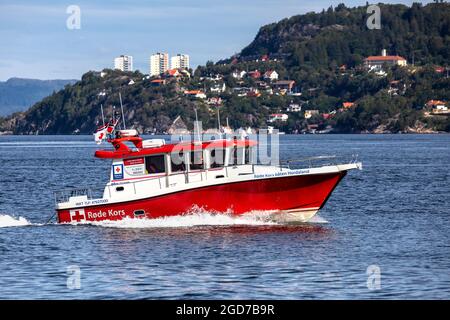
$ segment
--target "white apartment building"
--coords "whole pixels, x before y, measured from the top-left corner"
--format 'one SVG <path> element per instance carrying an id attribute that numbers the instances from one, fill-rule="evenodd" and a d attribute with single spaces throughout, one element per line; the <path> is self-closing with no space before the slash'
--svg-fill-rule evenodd
<path id="1" fill-rule="evenodd" d="M 168 53 L 157 53 L 150 56 L 150 70 L 149 72 L 150 76 L 157 76 L 165 72 L 169 69 L 169 57 Z"/>
<path id="2" fill-rule="evenodd" d="M 115 58 L 114 61 L 114 69 L 117 69 L 123 71 L 133 71 L 133 57 L 128 55 L 122 55 L 120 56 Z"/>
<path id="3" fill-rule="evenodd" d="M 185 54 L 177 54 L 176 56 L 172 57 L 171 58 L 171 69 L 181 69 L 179 68 L 185 69 L 189 69 L 190 65 L 189 55 Z"/>

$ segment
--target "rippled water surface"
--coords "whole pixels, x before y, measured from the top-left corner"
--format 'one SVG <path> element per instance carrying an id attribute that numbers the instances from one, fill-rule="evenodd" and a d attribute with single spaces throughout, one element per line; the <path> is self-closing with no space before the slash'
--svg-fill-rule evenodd
<path id="1" fill-rule="evenodd" d="M 344 155 L 359 154 L 364 166 L 363 171 L 351 171 L 337 188 L 315 222 L 305 225 L 284 225 L 265 223 L 256 218 L 237 219 L 200 212 L 193 216 L 151 221 L 128 221 L 118 224 L 108 224 L 65 226 L 46 223 L 53 213 L 54 203 L 53 192 L 63 188 L 91 185 L 101 190 L 108 177 L 109 162 L 92 157 L 96 147 L 89 136 L 31 137 L 0 137 L 1 182 L 0 189 L 0 298 L 119 299 L 163 298 L 312 299 L 347 299 L 450 298 L 450 135 L 312 135 L 308 136 L 281 136 L 281 156 L 286 159 L 315 155 Z M 80 289 L 72 289 L 73 272 L 80 269 Z M 381 275 L 380 287 L 375 282 L 378 269 Z"/>

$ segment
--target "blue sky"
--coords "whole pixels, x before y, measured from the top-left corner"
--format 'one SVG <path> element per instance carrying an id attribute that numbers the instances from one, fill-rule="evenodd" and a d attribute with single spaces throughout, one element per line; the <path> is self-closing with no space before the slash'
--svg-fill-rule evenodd
<path id="1" fill-rule="evenodd" d="M 322 9 L 343 2 L 348 6 L 366 5 L 366 0 L 337 1 L 261 0 L 192 0 L 188 2 L 179 0 L 117 1 L 92 1 L 78 0 L 62 1 L 0 0 L 0 81 L 14 76 L 31 78 L 52 79 L 78 78 L 88 70 L 99 70 L 113 66 L 113 58 L 121 54 L 131 54 L 134 58 L 134 68 L 148 73 L 148 58 L 150 54 L 160 51 L 172 54 L 185 53 L 191 55 L 191 66 L 203 64 L 208 60 L 216 61 L 230 56 L 239 51 L 253 40 L 260 26 L 294 15 Z M 69 30 L 66 26 L 66 21 L 69 16 L 65 11 L 69 5 L 78 5 L 81 10 L 81 30 Z M 410 5 L 412 1 L 398 0 L 391 3 L 402 3 Z"/>

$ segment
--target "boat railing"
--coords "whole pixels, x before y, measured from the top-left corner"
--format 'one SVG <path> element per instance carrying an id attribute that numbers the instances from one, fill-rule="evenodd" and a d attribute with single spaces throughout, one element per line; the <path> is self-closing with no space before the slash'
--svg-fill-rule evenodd
<path id="1" fill-rule="evenodd" d="M 358 162 L 358 154 L 353 154 L 350 159 L 343 157 L 338 157 L 335 155 L 321 156 L 309 157 L 294 159 L 287 159 L 280 161 L 280 167 L 288 169 L 309 168 L 324 166 L 335 165 L 347 163 L 354 163 Z"/>
<path id="2" fill-rule="evenodd" d="M 92 199 L 92 189 L 87 187 L 83 188 L 67 189 L 57 191 L 54 193 L 55 197 L 55 202 L 58 203 L 64 203 L 69 202 L 70 198 L 77 197 L 81 197 L 86 196 L 87 199 Z"/>

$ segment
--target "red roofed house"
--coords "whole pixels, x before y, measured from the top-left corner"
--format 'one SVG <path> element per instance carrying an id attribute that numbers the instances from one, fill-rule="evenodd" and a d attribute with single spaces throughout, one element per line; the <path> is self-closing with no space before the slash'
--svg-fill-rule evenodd
<path id="1" fill-rule="evenodd" d="M 181 76 L 181 74 L 178 69 L 170 69 L 166 71 L 166 76 L 171 77 L 177 77 Z"/>
<path id="2" fill-rule="evenodd" d="M 445 102 L 440 100 L 429 100 L 426 104 L 427 107 L 438 107 L 445 106 Z"/>
<path id="3" fill-rule="evenodd" d="M 202 99 L 206 99 L 206 94 L 200 90 L 187 90 L 183 92 L 185 93 L 184 94 L 188 96 L 197 98 Z"/>
<path id="4" fill-rule="evenodd" d="M 253 71 L 248 72 L 248 76 L 254 79 L 258 79 L 261 78 L 261 73 L 257 70 Z"/>
<path id="5" fill-rule="evenodd" d="M 344 109 L 348 109 L 354 106 L 355 104 L 352 102 L 345 102 L 342 104 Z"/>
<path id="6" fill-rule="evenodd" d="M 162 79 L 154 79 L 156 80 L 152 80 L 151 83 L 152 86 L 160 86 L 165 84 L 166 82 L 166 80 Z"/>
<path id="7" fill-rule="evenodd" d="M 371 68 L 381 69 L 384 64 L 391 66 L 397 65 L 402 66 L 406 66 L 408 61 L 404 58 L 400 56 L 390 56 L 386 55 L 386 51 L 384 48 L 382 51 L 382 55 L 378 56 L 369 56 L 368 58 L 364 59 L 364 63 L 366 67 Z"/>
<path id="8" fill-rule="evenodd" d="M 450 114 L 450 111 L 446 105 L 447 104 L 443 101 L 439 100 L 430 100 L 426 103 L 426 107 L 433 109 L 431 111 L 432 114 Z"/>

